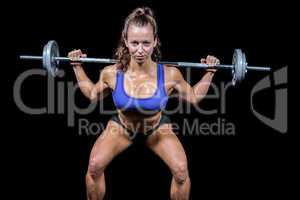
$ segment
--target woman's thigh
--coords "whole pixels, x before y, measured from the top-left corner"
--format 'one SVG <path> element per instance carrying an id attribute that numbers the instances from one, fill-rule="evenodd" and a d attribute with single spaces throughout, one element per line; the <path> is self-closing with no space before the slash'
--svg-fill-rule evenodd
<path id="1" fill-rule="evenodd" d="M 187 159 L 186 154 L 182 145 L 180 141 L 173 131 L 172 130 L 171 124 L 164 124 L 156 130 L 153 134 L 149 136 L 146 142 L 147 146 L 164 161 L 171 170 L 173 172 L 175 171 L 179 168 L 187 168 Z"/>
<path id="2" fill-rule="evenodd" d="M 105 129 L 97 139 L 91 151 L 89 165 L 101 165 L 99 166 L 104 167 L 106 166 L 110 163 L 113 158 L 126 149 L 132 144 L 132 142 L 125 133 L 125 129 L 115 122 L 110 120 L 107 125 Z"/>

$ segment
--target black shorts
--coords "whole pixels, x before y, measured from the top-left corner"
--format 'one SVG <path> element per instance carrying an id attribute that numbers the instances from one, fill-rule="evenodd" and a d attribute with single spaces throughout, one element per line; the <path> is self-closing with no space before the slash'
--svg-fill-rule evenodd
<path id="1" fill-rule="evenodd" d="M 113 115 L 111 118 L 111 120 L 116 122 L 122 126 L 129 134 L 129 136 L 132 140 L 133 139 L 137 137 L 141 137 L 146 138 L 150 135 L 162 125 L 164 124 L 171 123 L 171 121 L 169 117 L 163 114 L 162 114 L 161 118 L 158 124 L 158 125 L 153 128 L 149 130 L 144 133 L 136 133 L 133 131 L 124 126 L 121 122 L 118 116 L 119 115 Z"/>

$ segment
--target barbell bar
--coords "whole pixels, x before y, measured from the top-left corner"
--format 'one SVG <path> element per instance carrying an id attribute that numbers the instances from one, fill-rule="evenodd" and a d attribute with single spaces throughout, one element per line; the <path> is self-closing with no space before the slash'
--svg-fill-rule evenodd
<path id="1" fill-rule="evenodd" d="M 55 77 L 57 73 L 60 61 L 66 62 L 70 62 L 71 59 L 67 57 L 60 57 L 58 43 L 54 40 L 50 40 L 44 47 L 42 56 L 21 55 L 19 59 L 30 60 L 42 60 L 43 66 L 51 75 Z M 233 54 L 232 61 L 231 65 L 220 64 L 215 66 L 218 69 L 231 69 L 232 75 L 232 84 L 235 85 L 243 80 L 244 80 L 246 74 L 248 70 L 257 71 L 271 71 L 271 67 L 252 66 L 248 66 L 246 59 L 245 53 L 243 53 L 241 49 L 235 49 Z M 176 62 L 162 61 L 158 63 L 165 64 L 171 64 L 176 65 L 180 67 L 190 67 L 206 69 L 212 67 L 202 63 L 184 62 Z M 84 63 L 117 63 L 119 60 L 104 58 L 81 58 L 77 61 Z"/>

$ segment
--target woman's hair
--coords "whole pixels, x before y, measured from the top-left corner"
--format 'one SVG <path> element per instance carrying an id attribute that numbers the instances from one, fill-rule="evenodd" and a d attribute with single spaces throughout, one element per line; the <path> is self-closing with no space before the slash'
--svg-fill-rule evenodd
<path id="1" fill-rule="evenodd" d="M 127 35 L 129 26 L 131 25 L 135 25 L 141 27 L 145 26 L 149 24 L 152 26 L 153 30 L 154 37 L 157 41 L 157 44 L 153 51 L 152 56 L 152 60 L 156 62 L 158 62 L 161 58 L 160 45 L 161 45 L 158 37 L 157 28 L 157 24 L 153 12 L 150 8 L 146 7 L 139 7 L 132 11 L 128 16 L 125 21 L 120 41 L 115 53 L 114 57 L 119 61 L 119 69 L 126 71 L 130 61 L 130 56 L 129 51 L 125 44 L 125 40 L 127 40 Z"/>

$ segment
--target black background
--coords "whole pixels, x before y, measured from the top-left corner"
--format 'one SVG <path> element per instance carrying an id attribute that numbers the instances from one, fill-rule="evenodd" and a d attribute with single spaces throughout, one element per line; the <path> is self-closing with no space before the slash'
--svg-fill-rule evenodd
<path id="1" fill-rule="evenodd" d="M 30 115 L 22 112 L 16 105 L 13 98 L 13 85 L 18 76 L 29 68 L 38 68 L 42 65 L 38 62 L 24 62 L 17 59 L 20 54 L 40 55 L 44 44 L 53 38 L 60 46 L 61 55 L 65 55 L 74 48 L 80 48 L 91 57 L 111 57 L 117 45 L 124 20 L 128 13 L 138 6 L 150 6 L 155 12 L 159 27 L 159 36 L 162 43 L 163 60 L 196 61 L 208 54 L 212 54 L 220 58 L 221 62 L 230 63 L 233 50 L 238 47 L 245 51 L 249 65 L 271 66 L 274 70 L 290 64 L 290 45 L 295 42 L 291 37 L 289 18 L 292 14 L 286 5 L 275 3 L 266 5 L 261 2 L 234 2 L 220 3 L 216 1 L 204 2 L 173 2 L 135 1 L 119 2 L 115 1 L 105 2 L 74 2 L 64 3 L 51 1 L 34 4 L 20 3 L 13 9 L 14 17 L 7 24 L 11 39 L 8 39 L 14 49 L 13 58 L 14 62 L 10 72 L 8 94 L 10 108 L 5 125 L 9 127 L 9 148 L 4 151 L 10 152 L 8 166 L 13 171 L 8 186 L 15 192 L 10 195 L 19 195 L 33 199 L 85 199 L 84 177 L 87 167 L 89 153 L 98 135 L 78 135 L 78 119 L 84 118 L 96 123 L 106 123 L 110 116 L 99 114 L 98 110 L 86 115 L 75 115 L 75 127 L 67 127 L 67 114 Z M 294 159 L 290 159 L 295 149 L 294 145 L 288 142 L 293 130 L 289 127 L 287 133 L 283 134 L 262 123 L 253 115 L 250 105 L 250 93 L 253 86 L 268 74 L 249 72 L 244 82 L 238 87 L 229 89 L 226 98 L 226 114 L 205 115 L 194 111 L 190 114 L 174 114 L 170 116 L 173 122 L 182 123 L 183 117 L 191 121 L 196 118 L 204 122 L 215 122 L 220 117 L 236 125 L 235 136 L 186 136 L 178 135 L 187 153 L 192 184 L 191 199 L 222 197 L 227 198 L 263 197 L 287 195 L 285 187 L 289 185 L 291 176 L 289 173 Z M 168 199 L 171 174 L 162 161 L 142 145 L 134 145 L 114 159 L 106 170 L 107 188 L 106 199 Z M 47 80 L 43 77 L 33 77 L 23 82 L 22 97 L 25 103 L 32 107 L 44 106 L 46 102 Z M 268 117 L 273 118 L 274 99 L 273 88 L 259 95 L 255 100 L 259 111 Z M 72 69 L 64 64 L 66 76 L 57 79 L 60 83 L 76 81 Z M 230 81 L 230 73 L 220 70 L 214 80 L 217 85 L 224 81 Z M 201 102 L 203 108 L 219 108 L 219 100 L 207 100 Z M 86 69 L 93 82 L 97 80 L 99 69 L 94 66 Z M 78 92 L 75 99 L 76 105 L 85 107 L 89 102 Z M 196 84 L 203 72 L 193 69 L 191 85 Z M 105 101 L 107 106 L 113 108 L 112 99 L 110 95 Z M 177 102 L 173 99 L 168 106 L 172 108 Z"/>

